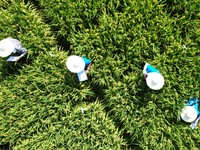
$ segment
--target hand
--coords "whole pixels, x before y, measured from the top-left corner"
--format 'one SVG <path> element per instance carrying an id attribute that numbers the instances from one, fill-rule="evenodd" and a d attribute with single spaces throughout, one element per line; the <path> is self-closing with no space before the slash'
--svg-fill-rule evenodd
<path id="1" fill-rule="evenodd" d="M 88 70 L 85 70 L 86 74 L 88 74 Z"/>
<path id="2" fill-rule="evenodd" d="M 20 55 L 15 61 L 15 66 L 20 58 Z"/>

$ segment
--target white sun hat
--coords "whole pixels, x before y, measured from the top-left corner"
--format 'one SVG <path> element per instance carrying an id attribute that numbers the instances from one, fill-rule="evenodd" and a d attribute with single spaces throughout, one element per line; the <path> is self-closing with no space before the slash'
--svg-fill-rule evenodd
<path id="1" fill-rule="evenodd" d="M 149 88 L 153 89 L 154 90 L 158 90 L 162 88 L 164 84 L 164 78 L 160 73 L 154 72 L 149 73 L 147 75 L 146 82 Z"/>
<path id="2" fill-rule="evenodd" d="M 181 111 L 181 117 L 184 121 L 189 123 L 192 122 L 197 118 L 198 114 L 196 110 L 193 106 L 185 106 Z"/>
<path id="3" fill-rule="evenodd" d="M 84 61 L 80 56 L 72 55 L 73 56 L 69 56 L 66 62 L 66 65 L 69 70 L 70 71 L 74 73 L 78 73 L 84 70 L 85 66 L 85 62 Z"/>
<path id="4" fill-rule="evenodd" d="M 15 48 L 11 40 L 7 39 L 4 39 L 0 41 L 0 57 L 6 57 L 10 55 L 15 49 Z"/>

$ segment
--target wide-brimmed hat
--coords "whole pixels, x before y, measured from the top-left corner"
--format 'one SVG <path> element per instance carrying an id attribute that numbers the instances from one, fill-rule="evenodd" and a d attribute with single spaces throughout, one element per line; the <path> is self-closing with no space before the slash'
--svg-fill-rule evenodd
<path id="1" fill-rule="evenodd" d="M 197 118 L 198 114 L 196 110 L 193 106 L 185 106 L 181 111 L 181 117 L 184 121 L 189 123 L 192 122 Z"/>
<path id="2" fill-rule="evenodd" d="M 164 84 L 164 78 L 160 73 L 154 72 L 149 73 L 147 75 L 146 82 L 149 88 L 153 89 L 154 90 L 158 90 L 162 88 Z"/>
<path id="3" fill-rule="evenodd" d="M 15 49 L 15 48 L 12 42 L 8 39 L 4 39 L 0 41 L 0 57 L 6 57 L 10 55 Z"/>
<path id="4" fill-rule="evenodd" d="M 66 62 L 66 65 L 69 70 L 70 71 L 74 73 L 78 73 L 84 70 L 85 66 L 84 60 L 79 56 L 73 55 L 71 56 L 69 56 Z"/>

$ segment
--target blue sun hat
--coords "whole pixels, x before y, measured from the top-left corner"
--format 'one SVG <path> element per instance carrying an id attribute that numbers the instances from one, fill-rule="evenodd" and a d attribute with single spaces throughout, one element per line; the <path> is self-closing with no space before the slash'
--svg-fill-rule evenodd
<path id="1" fill-rule="evenodd" d="M 151 66 L 151 65 L 147 63 L 144 65 L 143 72 L 143 73 L 146 77 L 146 82 L 149 88 L 153 89 L 154 90 L 158 90 L 162 88 L 164 84 L 164 78 L 157 69 Z"/>

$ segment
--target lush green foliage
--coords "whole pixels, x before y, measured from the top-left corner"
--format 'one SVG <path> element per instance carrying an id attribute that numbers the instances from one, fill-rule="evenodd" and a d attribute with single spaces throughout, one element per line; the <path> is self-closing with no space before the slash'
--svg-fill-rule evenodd
<path id="1" fill-rule="evenodd" d="M 157 149 L 198 149 L 200 145 L 199 127 L 195 130 L 191 129 L 187 123 L 178 122 L 177 117 L 181 108 L 188 97 L 199 97 L 200 73 L 200 9 L 200 0 L 183 1 L 179 0 L 162 1 L 154 0 L 143 1 L 119 0 L 65 0 L 54 0 L 22 1 L 14 0 L 8 1 L 4 0 L 0 2 L 1 16 L 5 16 L 0 19 L 0 34 L 2 39 L 9 36 L 19 39 L 29 51 L 27 62 L 15 64 L 5 63 L 5 59 L 0 59 L 0 84 L 1 88 L 0 95 L 0 146 L 9 143 L 11 149 Z M 78 82 L 76 74 L 72 74 L 67 71 L 65 65 L 66 57 L 71 54 L 85 56 L 92 60 L 93 64 L 89 72 L 89 80 L 82 83 Z M 147 87 L 142 75 L 142 69 L 144 62 L 148 62 L 160 70 L 165 78 L 165 84 L 162 90 L 152 91 Z M 81 114 L 81 108 L 86 108 L 85 113 Z"/>
<path id="2" fill-rule="evenodd" d="M 1 73 L 0 111 L 1 109 L 0 118 L 1 122 L 0 129 L 0 143 L 3 145 L 8 143 L 12 149 L 65 149 L 66 147 L 69 149 L 75 149 L 81 147 L 84 149 L 118 149 L 123 145 L 123 141 L 120 137 L 120 135 L 113 122 L 106 115 L 104 108 L 94 96 L 93 88 L 88 84 L 78 84 L 77 76 L 68 72 L 66 69 L 65 63 L 68 53 L 61 52 L 55 44 L 56 40 L 51 34 L 49 26 L 43 23 L 41 18 L 32 5 L 27 5 L 23 3 L 13 2 L 9 4 L 2 3 L 6 9 L 4 10 L 4 15 L 10 14 L 11 22 L 7 22 L 8 29 L 12 34 L 9 35 L 19 39 L 22 37 L 31 43 L 30 48 L 27 46 L 29 52 L 29 63 L 19 63 L 15 66 L 8 63 L 4 64 L 5 60 L 1 60 L 2 67 L 1 69 Z M 17 25 L 23 28 L 15 37 L 12 32 L 12 22 L 16 21 L 17 18 L 12 17 L 15 15 L 21 16 L 21 12 L 24 12 L 27 20 L 23 19 Z M 30 22 L 30 26 L 34 25 L 39 31 L 33 28 L 24 27 L 27 23 L 25 22 Z M 18 5 L 20 8 L 18 14 L 11 14 Z M 84 114 L 82 114 L 80 108 L 82 107 L 87 109 Z M 2 18 L 1 22 L 5 22 L 6 18 Z M 5 27 L 1 26 L 1 30 L 6 30 Z M 5 73 L 9 70 L 6 67 L 10 69 L 10 73 Z M 37 49 L 36 53 L 31 53 L 36 49 Z M 28 36 L 29 32 L 33 36 Z M 22 40 L 23 44 L 27 42 Z M 6 74 L 8 77 L 4 78 Z"/>

